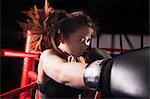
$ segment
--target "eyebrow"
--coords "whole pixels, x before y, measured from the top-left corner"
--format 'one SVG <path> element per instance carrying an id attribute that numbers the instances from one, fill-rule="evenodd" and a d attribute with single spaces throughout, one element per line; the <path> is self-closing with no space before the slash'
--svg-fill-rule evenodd
<path id="1" fill-rule="evenodd" d="M 97 32 L 92 32 L 91 34 L 91 38 L 95 38 L 97 36 L 96 33 Z M 81 34 L 83 35 L 78 35 L 78 37 L 86 38 L 84 37 L 87 35 Z"/>
<path id="2" fill-rule="evenodd" d="M 97 37 L 96 33 L 95 35 L 92 35 L 92 38 L 96 38 Z"/>

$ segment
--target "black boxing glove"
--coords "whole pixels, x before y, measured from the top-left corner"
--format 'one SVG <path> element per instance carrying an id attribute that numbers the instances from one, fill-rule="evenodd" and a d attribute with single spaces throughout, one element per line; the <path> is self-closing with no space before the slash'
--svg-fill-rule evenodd
<path id="1" fill-rule="evenodd" d="M 148 98 L 149 96 L 150 91 L 149 67 L 150 67 L 149 62 L 149 57 L 150 47 L 146 48 L 145 48 L 129 52 L 126 53 L 118 56 L 113 59 L 107 60 L 98 60 L 89 64 L 85 69 L 84 74 L 84 81 L 86 86 L 92 90 L 101 90 L 102 92 L 102 97 L 105 98 Z"/>
<path id="2" fill-rule="evenodd" d="M 97 60 L 105 59 L 106 60 L 111 58 L 111 56 L 104 51 L 100 49 L 96 48 L 92 48 L 94 49 L 89 50 L 86 52 L 85 52 L 83 57 L 85 57 L 86 61 L 86 63 L 91 63 Z"/>
<path id="3" fill-rule="evenodd" d="M 114 58 L 113 61 L 110 73 L 110 77 L 107 77 L 110 85 L 110 94 L 111 93 L 113 97 L 118 98 L 141 98 L 148 99 L 148 97 L 150 97 L 150 78 L 150 63 L 149 65 L 150 57 L 150 47 L 144 47 L 146 48 L 139 49 L 122 54 Z M 104 94 L 105 93 L 109 91 L 109 90 L 105 90 Z M 103 72 L 107 72 L 106 68 Z M 100 83 L 104 83 L 103 86 L 105 83 L 105 81 Z M 108 97 L 109 97 L 109 95 L 105 96 Z M 104 77 L 106 78 L 105 74 L 104 76 Z M 105 89 L 105 88 L 106 87 L 102 88 Z M 106 64 L 105 66 L 107 67 Z"/>

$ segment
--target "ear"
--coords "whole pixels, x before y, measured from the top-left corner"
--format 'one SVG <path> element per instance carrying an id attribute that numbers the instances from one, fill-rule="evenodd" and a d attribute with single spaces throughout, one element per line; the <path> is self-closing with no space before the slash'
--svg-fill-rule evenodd
<path id="1" fill-rule="evenodd" d="M 65 40 L 64 35 L 60 34 L 60 42 L 63 43 L 64 43 Z"/>

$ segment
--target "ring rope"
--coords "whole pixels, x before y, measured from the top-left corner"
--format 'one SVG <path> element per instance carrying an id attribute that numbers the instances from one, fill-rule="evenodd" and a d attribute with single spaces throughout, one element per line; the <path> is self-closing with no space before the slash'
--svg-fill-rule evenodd
<path id="1" fill-rule="evenodd" d="M 37 85 L 37 81 L 35 81 L 30 84 L 26 85 L 23 87 L 17 88 L 15 89 L 0 95 L 0 97 L 1 99 L 6 98 L 11 98 L 18 95 L 23 92 L 27 90 L 35 88 Z"/>
<path id="2" fill-rule="evenodd" d="M 28 53 L 20 51 L 8 50 L 3 49 L 1 50 L 0 51 L 0 56 L 11 57 L 18 57 L 23 58 L 27 57 L 37 59 L 35 60 L 39 60 L 39 54 L 37 53 L 38 54 L 34 53 Z"/>

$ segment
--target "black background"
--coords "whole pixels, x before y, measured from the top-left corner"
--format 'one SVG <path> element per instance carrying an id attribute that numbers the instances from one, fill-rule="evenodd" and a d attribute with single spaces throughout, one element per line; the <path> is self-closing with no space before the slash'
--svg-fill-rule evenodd
<path id="1" fill-rule="evenodd" d="M 149 1 L 147 0 L 49 0 L 51 5 L 55 8 L 66 9 L 64 10 L 70 11 L 79 10 L 83 10 L 87 12 L 99 26 L 101 28 L 101 32 L 106 33 L 113 33 L 142 34 L 149 34 L 148 31 L 149 8 Z M 42 7 L 44 4 L 44 0 L 2 0 L 1 8 L 2 8 L 1 18 L 2 42 L 2 47 L 8 46 L 8 43 L 10 47 L 13 40 L 14 41 L 19 40 L 23 38 L 21 38 L 23 33 L 21 33 L 22 31 L 16 22 L 16 20 L 23 20 L 24 16 L 21 12 L 21 11 L 26 10 L 36 4 L 38 7 Z M 25 41 L 20 40 L 22 42 L 14 42 L 20 45 L 20 43 Z"/>

